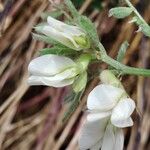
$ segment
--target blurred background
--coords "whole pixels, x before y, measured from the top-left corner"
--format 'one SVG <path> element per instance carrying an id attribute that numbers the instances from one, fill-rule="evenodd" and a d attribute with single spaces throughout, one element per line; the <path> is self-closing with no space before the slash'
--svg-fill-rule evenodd
<path id="1" fill-rule="evenodd" d="M 81 124 L 84 118 L 83 113 L 85 107 L 87 94 L 99 83 L 98 78 L 93 79 L 88 83 L 87 88 L 82 97 L 77 107 L 70 113 L 70 117 L 66 120 L 62 121 L 72 102 L 71 100 L 68 105 L 64 101 L 64 97 L 69 93 L 70 89 L 69 87 L 61 88 L 58 89 L 50 87 L 38 86 L 29 87 L 27 83 L 28 73 L 27 68 L 30 60 L 38 56 L 39 54 L 39 50 L 49 45 L 33 39 L 31 34 L 35 25 L 41 21 L 41 13 L 45 11 L 51 12 L 55 8 L 50 4 L 48 0 L 0 0 L 0 150 L 66 150 L 79 150 L 77 142 L 79 135 Z M 79 12 L 89 17 L 95 25 L 101 40 L 107 50 L 107 52 L 111 57 L 115 58 L 121 44 L 126 40 L 128 41 L 130 45 L 123 61 L 124 64 L 137 67 L 150 68 L 150 40 L 141 33 L 136 33 L 137 27 L 136 25 L 127 23 L 132 19 L 129 17 L 122 20 L 117 20 L 112 17 L 108 18 L 108 10 L 113 7 L 124 5 L 123 0 L 72 0 Z M 125 150 L 150 150 L 150 78 L 146 78 L 133 76 L 123 76 L 122 81 L 129 95 L 136 101 L 138 114 L 136 111 L 133 115 L 134 125 L 132 128 L 128 128 L 124 130 L 125 136 Z M 132 2 L 147 22 L 150 22 L 150 0 L 132 0 Z M 64 2 L 61 0 L 54 0 L 54 2 L 60 5 Z M 58 18 L 64 21 L 64 15 Z M 106 64 L 101 64 L 101 67 L 106 68 Z M 96 68 L 98 64 L 92 64 Z"/>

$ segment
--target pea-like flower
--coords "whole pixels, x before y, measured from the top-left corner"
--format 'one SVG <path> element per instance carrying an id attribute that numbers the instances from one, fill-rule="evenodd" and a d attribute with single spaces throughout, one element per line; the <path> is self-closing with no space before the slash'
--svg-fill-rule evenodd
<path id="1" fill-rule="evenodd" d="M 31 75 L 28 80 L 28 83 L 31 85 L 44 85 L 56 87 L 61 87 L 69 85 L 73 83 L 74 82 L 74 78 L 79 74 L 79 70 L 78 67 L 74 61 L 67 57 L 60 56 L 49 54 L 48 55 L 44 55 L 36 58 L 31 61 L 28 67 L 28 69 Z"/>
<path id="2" fill-rule="evenodd" d="M 82 90 L 86 85 L 86 83 L 83 83 L 87 81 L 87 75 L 86 70 L 88 65 L 91 58 L 92 57 L 87 54 L 80 55 L 75 61 L 67 57 L 54 55 L 52 54 L 48 54 L 36 58 L 31 61 L 28 67 L 28 68 L 30 75 L 28 82 L 31 85 L 44 85 L 56 87 L 63 87 L 71 84 L 74 83 L 73 88 L 75 92 L 78 92 Z"/>
<path id="3" fill-rule="evenodd" d="M 35 28 L 37 32 L 40 32 L 53 39 L 68 47 L 72 49 L 79 50 L 87 48 L 89 48 L 89 40 L 87 36 L 84 31 L 80 28 L 76 26 L 66 24 L 49 16 L 47 19 L 47 23 L 40 25 L 36 27 Z"/>
<path id="4" fill-rule="evenodd" d="M 135 104 L 133 100 L 127 96 L 126 92 L 121 88 L 106 84 L 103 84 L 96 86 L 90 93 L 87 100 L 87 104 L 88 112 L 87 117 L 83 125 L 80 138 L 79 141 L 79 146 L 81 150 L 87 150 L 85 149 L 95 150 L 99 150 L 101 147 L 101 150 L 121 150 L 123 149 L 124 137 L 123 132 L 121 128 L 132 126 L 133 124 L 131 117 L 130 117 L 135 108 Z"/>

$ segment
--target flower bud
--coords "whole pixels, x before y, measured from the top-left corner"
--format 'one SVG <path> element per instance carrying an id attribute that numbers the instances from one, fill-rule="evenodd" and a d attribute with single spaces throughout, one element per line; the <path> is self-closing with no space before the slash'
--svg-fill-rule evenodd
<path id="1" fill-rule="evenodd" d="M 49 54 L 50 55 L 44 55 L 40 57 L 36 58 L 30 62 L 28 69 L 31 75 L 28 80 L 29 84 L 32 85 L 44 85 L 56 87 L 61 87 L 69 85 L 73 83 L 75 78 L 79 73 L 79 70 L 75 62 L 69 58 L 66 57 Z"/>
<path id="2" fill-rule="evenodd" d="M 34 59 L 30 62 L 28 69 L 31 75 L 28 80 L 28 81 L 30 85 L 44 85 L 56 87 L 61 87 L 69 85 L 75 82 L 74 89 L 79 92 L 80 91 L 85 87 L 87 79 L 86 71 L 89 60 L 90 57 L 86 55 L 85 56 L 81 55 L 81 57 L 79 57 L 77 62 L 74 61 L 67 57 L 48 54 L 49 55 L 44 55 Z M 81 82 L 79 81 L 83 80 L 86 82 Z M 82 73 L 85 72 L 85 74 Z"/>
<path id="3" fill-rule="evenodd" d="M 100 75 L 100 79 L 102 83 L 107 84 L 120 88 L 124 89 L 124 88 L 121 83 L 119 79 L 117 78 L 116 77 L 110 70 L 106 70 L 102 71 Z"/>
<path id="4" fill-rule="evenodd" d="M 50 37 L 64 45 L 70 48 L 78 51 L 82 49 L 88 48 L 90 47 L 89 40 L 87 36 L 83 30 L 82 32 L 82 29 L 76 26 L 69 25 L 55 19 L 49 16 L 47 19 L 47 23 L 43 25 L 41 25 L 35 28 L 37 32 L 40 32 Z"/>

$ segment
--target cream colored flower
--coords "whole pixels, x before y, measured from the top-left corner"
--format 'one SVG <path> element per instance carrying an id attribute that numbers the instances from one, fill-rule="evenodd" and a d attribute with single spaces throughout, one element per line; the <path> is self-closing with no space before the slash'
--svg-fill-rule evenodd
<path id="1" fill-rule="evenodd" d="M 31 75 L 30 76 L 28 80 L 28 83 L 31 85 L 44 85 L 56 87 L 61 87 L 69 85 L 73 83 L 75 78 L 79 73 L 78 67 L 77 66 L 75 62 L 69 58 L 66 57 L 49 54 L 48 55 L 44 55 L 34 59 L 30 62 L 28 69 Z"/>
<path id="2" fill-rule="evenodd" d="M 101 85 L 96 86 L 90 93 L 87 100 L 87 104 L 88 112 L 89 112 L 85 121 L 83 127 L 79 141 L 79 145 L 81 150 L 91 149 L 92 150 L 99 150 L 101 147 L 101 150 L 122 150 L 123 148 L 123 143 L 124 139 L 123 132 L 121 128 L 132 126 L 133 124 L 131 117 L 130 117 L 135 108 L 135 104 L 133 100 L 127 97 L 126 93 L 125 93 L 124 89 L 112 86 L 112 85 L 105 84 L 101 84 Z"/>
<path id="3" fill-rule="evenodd" d="M 37 31 L 42 33 L 46 35 L 66 46 L 72 49 L 79 50 L 87 48 L 89 48 L 89 41 L 86 35 L 82 29 L 76 26 L 69 25 L 55 19 L 49 16 L 47 19 L 47 23 L 43 25 L 41 25 L 37 27 L 36 28 Z"/>

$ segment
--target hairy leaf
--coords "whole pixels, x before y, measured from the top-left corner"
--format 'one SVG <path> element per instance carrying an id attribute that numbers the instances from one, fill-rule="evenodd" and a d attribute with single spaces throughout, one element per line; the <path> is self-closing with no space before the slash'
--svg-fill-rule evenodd
<path id="1" fill-rule="evenodd" d="M 87 83 L 87 72 L 86 71 L 82 73 L 77 77 L 72 86 L 74 91 L 77 93 L 78 92 L 79 92 L 85 88 Z"/>
<path id="2" fill-rule="evenodd" d="M 129 7 L 117 7 L 110 9 L 109 14 L 109 16 L 114 16 L 114 17 L 119 19 L 124 18 L 128 16 L 132 13 L 133 10 Z"/>
<path id="3" fill-rule="evenodd" d="M 79 13 L 78 12 L 71 1 L 72 0 L 65 0 L 65 4 L 66 4 L 73 17 L 75 18 L 79 16 Z"/>
<path id="4" fill-rule="evenodd" d="M 81 98 L 84 91 L 83 89 L 81 92 L 75 94 L 72 101 L 71 102 L 70 106 L 68 110 L 65 114 L 63 120 L 63 121 L 67 121 L 76 109 L 77 108 Z"/>
<path id="5" fill-rule="evenodd" d="M 81 16 L 77 18 L 78 25 L 87 33 L 89 37 L 92 41 L 92 43 L 93 43 L 97 46 L 99 43 L 99 38 L 97 34 L 97 31 L 94 25 L 91 21 L 90 19 L 89 19 L 85 16 Z"/>
<path id="6" fill-rule="evenodd" d="M 48 12 L 44 12 L 41 14 L 41 18 L 44 20 L 46 20 L 48 16 L 50 16 L 54 18 L 57 18 L 61 16 L 62 14 L 63 13 L 59 10 L 54 10 L 56 11 Z"/>
<path id="7" fill-rule="evenodd" d="M 127 49 L 129 45 L 130 44 L 126 41 L 123 43 L 122 44 L 120 48 L 117 56 L 117 60 L 118 62 L 122 62 L 123 59 L 125 55 Z"/>
<path id="8" fill-rule="evenodd" d="M 76 53 L 77 52 L 67 47 L 62 46 L 64 47 L 62 47 L 57 45 L 56 46 L 49 48 L 45 48 L 41 50 L 40 49 L 40 54 L 43 55 L 50 54 L 54 54 L 58 55 L 65 56 L 75 55 Z"/>

